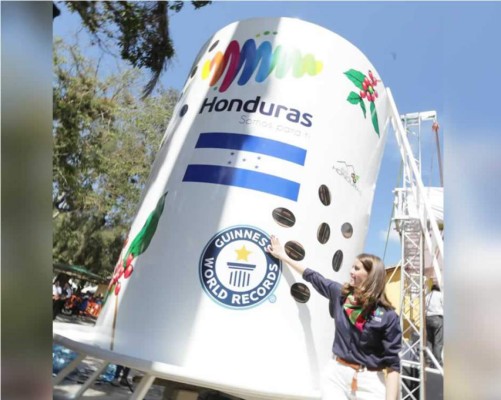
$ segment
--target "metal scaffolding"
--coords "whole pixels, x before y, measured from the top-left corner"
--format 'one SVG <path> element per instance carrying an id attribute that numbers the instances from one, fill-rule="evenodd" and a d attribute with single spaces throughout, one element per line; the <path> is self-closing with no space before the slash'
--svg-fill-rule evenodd
<path id="1" fill-rule="evenodd" d="M 434 280 L 442 288 L 443 244 L 442 237 L 422 180 L 421 167 L 421 124 L 427 120 L 436 123 L 437 117 L 435 111 L 399 115 L 390 90 L 388 90 L 391 123 L 398 143 L 403 165 L 402 187 L 395 189 L 395 209 L 393 221 L 401 239 L 401 253 L 400 273 L 401 279 L 400 302 L 400 314 L 403 333 L 401 384 L 401 399 L 422 400 L 426 399 L 426 379 L 428 374 L 433 373 L 443 376 L 443 369 L 426 345 L 426 328 L 425 305 L 426 281 L 425 268 L 432 268 Z M 408 137 L 417 142 L 417 149 L 413 151 Z M 425 254 L 427 252 L 430 262 L 425 265 Z"/>

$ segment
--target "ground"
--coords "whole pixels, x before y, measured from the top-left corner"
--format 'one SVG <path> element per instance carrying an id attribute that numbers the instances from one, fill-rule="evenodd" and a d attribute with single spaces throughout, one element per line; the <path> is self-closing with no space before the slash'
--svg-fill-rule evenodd
<path id="1" fill-rule="evenodd" d="M 74 372 L 69 375 L 59 384 L 54 387 L 53 392 L 53 400 L 59 400 L 68 399 L 79 390 L 81 386 L 93 372 L 101 361 L 87 356 L 80 364 Z M 132 393 L 129 387 L 120 385 L 115 386 L 98 378 L 83 394 L 82 398 L 91 398 L 97 400 L 103 399 L 112 400 L 126 399 L 130 397 Z M 85 317 L 68 316 L 61 314 L 56 317 L 54 324 L 69 324 L 94 325 L 95 321 L 93 319 Z M 165 387 L 154 383 L 144 398 L 146 400 L 160 400 L 164 398 Z M 177 395 L 176 400 L 197 400 L 197 395 L 193 393 L 182 392 Z M 143 374 L 132 369 L 129 376 L 132 382 L 132 390 L 138 383 L 140 378 Z"/>

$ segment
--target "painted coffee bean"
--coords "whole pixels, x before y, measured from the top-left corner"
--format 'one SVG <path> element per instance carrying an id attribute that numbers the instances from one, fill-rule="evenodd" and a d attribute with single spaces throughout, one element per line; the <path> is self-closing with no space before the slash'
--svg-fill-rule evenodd
<path id="1" fill-rule="evenodd" d="M 126 268 L 130 266 L 134 258 L 135 257 L 131 254 L 129 254 L 128 258 L 127 256 L 126 264 Z"/>
<path id="2" fill-rule="evenodd" d="M 129 265 L 126 269 L 124 273 L 124 278 L 127 279 L 128 279 L 131 274 L 132 274 L 133 270 L 133 266 L 131 265 Z"/>
<path id="3" fill-rule="evenodd" d="M 304 259 L 305 255 L 305 251 L 303 247 L 300 243 L 294 241 L 290 241 L 285 244 L 284 249 L 287 255 L 292 259 L 298 261 Z"/>
<path id="4" fill-rule="evenodd" d="M 211 46 L 208 51 L 209 52 L 210 52 L 218 45 L 219 41 L 220 40 L 216 40 Z"/>
<path id="5" fill-rule="evenodd" d="M 326 206 L 330 205 L 331 201 L 331 197 L 330 192 L 327 186 L 325 185 L 321 185 L 319 188 L 319 197 L 321 202 Z"/>
<path id="6" fill-rule="evenodd" d="M 317 231 L 317 237 L 318 241 L 322 244 L 324 244 L 329 240 L 330 234 L 330 228 L 328 224 L 324 222 L 319 227 Z"/>
<path id="7" fill-rule="evenodd" d="M 301 303 L 305 303 L 309 300 L 310 296 L 310 291 L 308 287 L 305 284 L 301 283 L 294 283 L 291 287 L 290 292 L 292 296 L 297 302 Z"/>
<path id="8" fill-rule="evenodd" d="M 343 253 L 341 250 L 337 250 L 334 254 L 332 261 L 332 266 L 334 271 L 337 272 L 340 270 L 343 260 Z"/>
<path id="9" fill-rule="evenodd" d="M 287 227 L 291 227 L 295 224 L 296 220 L 296 219 L 293 213 L 289 210 L 285 208 L 279 207 L 281 208 L 276 208 L 272 213 L 273 218 L 280 226 Z"/>

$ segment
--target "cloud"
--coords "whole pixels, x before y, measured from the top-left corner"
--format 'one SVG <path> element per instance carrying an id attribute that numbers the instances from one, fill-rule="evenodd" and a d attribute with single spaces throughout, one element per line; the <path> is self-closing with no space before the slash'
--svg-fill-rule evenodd
<path id="1" fill-rule="evenodd" d="M 399 235 L 392 224 L 390 229 L 390 233 L 388 239 L 389 243 L 400 243 L 400 239 Z M 379 239 L 385 242 L 386 242 L 388 234 L 388 230 L 380 230 L 378 234 Z"/>

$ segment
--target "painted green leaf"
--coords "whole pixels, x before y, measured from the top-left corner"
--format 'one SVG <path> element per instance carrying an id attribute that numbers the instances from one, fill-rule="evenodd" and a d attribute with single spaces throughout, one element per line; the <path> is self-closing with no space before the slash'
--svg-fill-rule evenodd
<path id="1" fill-rule="evenodd" d="M 380 135 L 379 130 L 378 119 L 376 110 L 374 102 L 372 102 L 370 103 L 370 107 L 372 122 L 373 126 L 378 136 Z"/>
<path id="2" fill-rule="evenodd" d="M 360 103 L 359 102 L 361 108 L 363 112 L 364 118 L 366 118 L 366 108 L 365 104 L 363 100 L 361 100 Z"/>
<path id="3" fill-rule="evenodd" d="M 344 73 L 358 88 L 362 90 L 363 89 L 363 85 L 362 84 L 366 76 L 367 75 L 365 75 L 359 71 L 352 69 L 350 69 Z"/>
<path id="4" fill-rule="evenodd" d="M 355 104 L 357 104 L 362 101 L 361 97 L 356 93 L 352 91 L 349 95 L 347 99 L 350 103 Z"/>
<path id="5" fill-rule="evenodd" d="M 163 211 L 165 200 L 167 193 L 165 193 L 159 200 L 155 209 L 149 216 L 143 226 L 141 230 L 137 235 L 131 244 L 125 257 L 124 258 L 124 266 L 129 254 L 131 254 L 135 257 L 143 253 L 148 247 L 155 232 L 161 215 Z"/>

